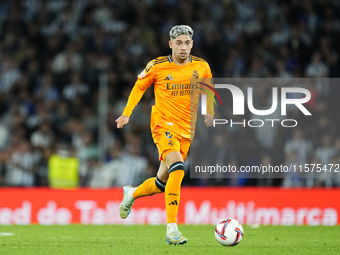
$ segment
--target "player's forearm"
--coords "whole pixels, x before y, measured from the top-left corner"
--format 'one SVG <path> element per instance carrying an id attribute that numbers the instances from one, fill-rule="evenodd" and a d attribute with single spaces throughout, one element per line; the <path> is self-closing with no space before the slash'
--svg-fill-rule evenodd
<path id="1" fill-rule="evenodd" d="M 209 96 L 207 96 L 207 113 L 211 115 L 211 117 L 214 117 L 214 103 L 213 99 Z"/>
<path id="2" fill-rule="evenodd" d="M 126 115 L 126 116 L 130 117 L 131 114 L 133 110 L 138 103 L 142 97 L 146 89 L 147 88 L 142 88 L 140 87 L 136 84 L 133 88 L 128 99 L 127 105 L 126 106 L 122 115 Z"/>
<path id="3" fill-rule="evenodd" d="M 211 117 L 214 117 L 214 107 L 209 108 L 208 106 L 207 111 L 207 113 L 211 115 Z"/>

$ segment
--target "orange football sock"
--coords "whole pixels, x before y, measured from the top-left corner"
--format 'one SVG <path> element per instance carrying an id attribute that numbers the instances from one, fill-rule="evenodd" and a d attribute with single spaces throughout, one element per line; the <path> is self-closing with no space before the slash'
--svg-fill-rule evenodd
<path id="1" fill-rule="evenodd" d="M 180 198 L 180 189 L 181 185 L 184 175 L 184 171 L 183 169 L 181 170 L 176 170 L 172 172 L 168 171 L 170 172 L 168 180 L 165 189 L 165 197 L 166 207 L 167 219 L 167 223 L 177 223 L 177 217 L 178 209 Z M 183 162 L 181 165 L 183 166 Z"/>
<path id="2" fill-rule="evenodd" d="M 140 197 L 149 196 L 158 193 L 164 192 L 165 187 L 165 183 L 161 181 L 156 177 L 154 177 L 146 180 L 140 185 L 139 185 L 135 191 L 134 190 L 133 196 L 135 199 Z"/>

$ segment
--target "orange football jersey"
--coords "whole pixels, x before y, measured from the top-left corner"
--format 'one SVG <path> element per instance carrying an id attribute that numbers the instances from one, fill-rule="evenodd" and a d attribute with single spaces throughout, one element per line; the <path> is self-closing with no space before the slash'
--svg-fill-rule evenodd
<path id="1" fill-rule="evenodd" d="M 138 79 L 130 95 L 125 109 L 123 115 L 130 116 L 134 108 L 140 100 L 146 89 L 154 83 L 155 100 L 155 104 L 152 108 L 151 119 L 151 132 L 156 126 L 160 126 L 175 132 L 185 138 L 193 138 L 197 116 L 197 109 L 200 98 L 200 94 L 205 92 L 199 89 L 200 84 L 195 83 L 191 85 L 190 78 L 212 78 L 211 70 L 207 62 L 200 58 L 189 55 L 189 62 L 185 65 L 178 65 L 174 63 L 169 55 L 160 57 L 150 61 L 142 73 L 138 75 Z M 207 112 L 213 117 L 214 113 L 213 100 L 210 96 L 207 96 Z M 209 91 L 213 95 L 213 91 Z"/>

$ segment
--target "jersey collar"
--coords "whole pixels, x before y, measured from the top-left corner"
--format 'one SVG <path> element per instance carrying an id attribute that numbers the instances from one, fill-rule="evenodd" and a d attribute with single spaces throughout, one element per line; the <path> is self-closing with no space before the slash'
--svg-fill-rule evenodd
<path id="1" fill-rule="evenodd" d="M 171 58 L 171 55 L 168 55 L 168 59 L 171 64 L 173 62 Z M 192 62 L 192 59 L 190 54 L 189 57 L 189 62 Z"/>

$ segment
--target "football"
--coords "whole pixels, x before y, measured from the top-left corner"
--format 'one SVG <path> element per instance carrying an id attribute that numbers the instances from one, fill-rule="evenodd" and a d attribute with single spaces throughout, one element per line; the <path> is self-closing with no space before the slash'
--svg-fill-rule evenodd
<path id="1" fill-rule="evenodd" d="M 242 225 L 236 220 L 231 218 L 221 220 L 216 226 L 215 231 L 215 237 L 218 242 L 222 245 L 227 246 L 234 246 L 240 243 L 243 238 L 244 233 Z"/>

